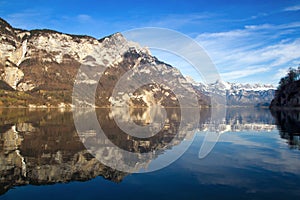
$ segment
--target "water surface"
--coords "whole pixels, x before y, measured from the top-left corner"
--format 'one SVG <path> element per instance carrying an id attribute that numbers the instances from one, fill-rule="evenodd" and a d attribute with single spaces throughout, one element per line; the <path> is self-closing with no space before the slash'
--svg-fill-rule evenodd
<path id="1" fill-rule="evenodd" d="M 0 109 L 0 199 L 30 199 L 34 198 L 57 199 L 158 199 L 214 199 L 218 198 L 227 199 L 288 199 L 300 197 L 299 185 L 300 181 L 300 149 L 299 132 L 300 117 L 299 112 L 271 112 L 265 109 L 243 108 L 229 108 L 216 125 L 220 137 L 213 149 L 205 158 L 199 160 L 199 151 L 210 123 L 210 110 L 201 110 L 198 127 L 191 126 L 186 128 L 186 132 L 193 141 L 191 145 L 183 155 L 170 165 L 160 170 L 147 173 L 128 173 L 116 170 L 101 163 L 86 148 L 75 127 L 72 112 L 53 110 Z M 155 151 L 160 153 L 148 159 L 154 160 L 182 146 L 181 136 L 178 132 L 180 111 L 173 109 L 167 110 L 166 115 L 167 121 L 160 132 L 151 138 L 141 139 L 126 134 L 120 129 L 112 118 L 117 115 L 121 116 L 124 121 L 131 119 L 140 126 L 151 124 L 152 120 L 147 110 L 140 109 L 132 110 L 128 113 L 124 113 L 120 110 L 99 109 L 97 112 L 98 120 L 108 139 L 113 143 L 130 152 L 146 152 Z M 102 152 L 101 156 L 111 156 L 110 152 Z M 89 116 L 83 113 L 82 120 L 88 120 Z M 87 142 L 93 133 L 89 132 L 86 138 Z M 107 145 L 107 141 L 102 140 L 101 145 Z M 172 146 L 169 141 L 175 141 Z"/>

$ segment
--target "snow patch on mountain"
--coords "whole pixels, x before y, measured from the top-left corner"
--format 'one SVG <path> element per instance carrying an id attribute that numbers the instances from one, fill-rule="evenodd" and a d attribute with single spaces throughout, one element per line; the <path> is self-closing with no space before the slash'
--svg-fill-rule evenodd
<path id="1" fill-rule="evenodd" d="M 197 90 L 209 96 L 213 94 L 221 95 L 226 97 L 227 105 L 234 106 L 239 106 L 262 105 L 268 105 L 274 97 L 275 89 L 276 89 L 273 85 L 269 84 L 252 84 L 232 83 L 220 80 L 218 80 L 214 83 L 206 84 L 194 81 L 191 77 L 186 77 L 190 84 L 192 84 L 195 90 Z"/>

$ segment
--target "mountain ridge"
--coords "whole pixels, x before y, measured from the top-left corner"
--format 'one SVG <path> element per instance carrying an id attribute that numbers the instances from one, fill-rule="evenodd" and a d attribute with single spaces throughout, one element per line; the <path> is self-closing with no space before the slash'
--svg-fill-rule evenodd
<path id="1" fill-rule="evenodd" d="M 252 84 L 232 83 L 224 81 L 218 80 L 214 83 L 206 84 L 199 82 L 195 82 L 192 78 L 188 77 L 189 82 L 193 85 L 195 89 L 200 91 L 206 95 L 216 94 L 226 96 L 226 105 L 229 106 L 269 106 L 270 102 L 274 98 L 275 88 L 272 84 L 257 84 L 259 83 Z"/>
<path id="2" fill-rule="evenodd" d="M 0 42 L 0 88 L 4 91 L 0 91 L 0 106 L 48 107 L 67 106 L 72 106 L 72 91 L 76 75 L 81 65 L 86 64 L 91 65 L 92 72 L 82 74 L 89 79 L 87 83 L 95 83 L 99 80 L 93 80 L 92 74 L 99 73 L 100 68 L 105 71 L 97 88 L 96 102 L 96 106 L 105 107 L 113 105 L 124 106 L 124 101 L 127 97 L 125 95 L 112 98 L 106 98 L 112 95 L 113 86 L 121 76 L 130 70 L 134 70 L 140 64 L 147 65 L 147 70 L 141 70 L 140 75 L 145 76 L 153 76 L 157 73 L 165 74 L 172 74 L 168 81 L 174 86 L 182 85 L 179 90 L 184 94 L 189 95 L 184 91 L 189 91 L 195 93 L 198 99 L 199 105 L 206 106 L 210 106 L 210 96 L 215 94 L 217 95 L 226 96 L 227 105 L 232 106 L 246 106 L 267 105 L 273 99 L 275 88 L 271 85 L 230 83 L 223 81 L 219 81 L 210 84 L 198 83 L 193 80 L 189 77 L 184 77 L 179 70 L 151 55 L 149 50 L 132 41 L 127 41 L 125 37 L 119 32 L 97 39 L 93 37 L 85 35 L 74 35 L 48 29 L 42 29 L 26 30 L 14 28 L 7 22 L 0 18 L 0 29 L 1 33 Z M 131 94 L 131 106 L 150 106 L 156 103 L 164 104 L 171 107 L 180 105 L 174 94 L 170 89 L 164 88 L 156 84 L 145 86 L 140 93 Z M 150 96 L 157 96 L 156 100 L 149 100 Z M 82 103 L 86 106 L 90 103 Z M 162 75 L 160 78 L 165 79 Z M 166 94 L 170 94 L 167 98 Z"/>
<path id="3" fill-rule="evenodd" d="M 191 86 L 182 75 L 179 70 L 159 60 L 150 54 L 149 50 L 132 41 L 127 41 L 125 37 L 120 33 L 115 33 L 101 39 L 97 39 L 89 36 L 80 36 L 62 33 L 46 29 L 27 30 L 15 29 L 2 19 L 0 24 L 1 28 L 0 47 L 0 80 L 8 84 L 14 91 L 5 91 L 0 93 L 0 106 L 40 106 L 45 107 L 63 105 L 67 105 L 72 106 L 72 91 L 76 75 L 81 65 L 89 65 L 91 70 L 80 75 L 88 78 L 87 84 L 98 84 L 96 98 L 96 106 L 102 106 L 106 107 L 115 104 L 118 106 L 125 106 L 124 102 L 127 97 L 123 95 L 119 96 L 116 101 L 110 98 L 115 85 L 120 77 L 128 71 L 135 70 L 135 74 L 146 76 L 157 76 L 162 79 L 166 77 L 158 74 L 169 74 L 169 78 L 168 82 L 182 92 L 183 96 L 192 90 Z M 150 106 L 154 103 L 158 103 L 166 106 L 179 106 L 178 100 L 170 89 L 154 83 L 149 85 L 131 95 L 129 104 L 135 106 Z M 201 93 L 197 93 L 198 105 L 191 106 L 209 106 L 209 98 Z M 100 71 L 104 71 L 99 84 L 97 80 L 93 80 L 93 76 Z M 148 66 L 147 70 L 136 71 L 137 66 L 141 64 Z M 160 98 L 149 101 L 149 96 L 155 96 Z"/>

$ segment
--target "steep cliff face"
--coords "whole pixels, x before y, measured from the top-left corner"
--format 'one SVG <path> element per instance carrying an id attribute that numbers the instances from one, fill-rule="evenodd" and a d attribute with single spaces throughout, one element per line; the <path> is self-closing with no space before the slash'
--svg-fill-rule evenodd
<path id="1" fill-rule="evenodd" d="M 75 77 L 81 64 L 88 64 L 92 66 L 89 74 L 83 73 L 82 76 L 88 77 L 94 73 L 105 70 L 105 72 L 99 82 L 93 82 L 92 77 L 87 84 L 98 84 L 98 88 L 96 96 L 98 106 L 109 106 L 113 104 L 120 104 L 120 99 L 127 98 L 121 95 L 118 99 L 110 99 L 111 94 L 115 85 L 122 75 L 130 70 L 134 70 L 141 64 L 147 67 L 143 70 L 136 70 L 135 75 L 145 74 L 150 77 L 159 74 L 163 80 L 165 74 L 172 78 L 171 83 L 173 87 L 179 87 L 181 91 L 187 91 L 192 89 L 191 86 L 177 69 L 171 66 L 161 62 L 150 54 L 148 50 L 133 42 L 128 41 L 119 33 L 114 34 L 99 40 L 88 36 L 81 36 L 65 34 L 50 30 L 31 30 L 31 31 L 16 29 L 12 27 L 4 20 L 0 19 L 0 79 L 16 92 L 5 94 L 10 97 L 12 101 L 0 97 L 0 103 L 9 106 L 13 104 L 27 106 L 31 104 L 48 106 L 53 105 L 58 105 L 62 103 L 71 104 L 71 98 Z M 154 83 L 145 87 L 138 92 L 128 97 L 138 106 L 144 106 L 149 104 L 147 95 L 156 96 L 160 96 L 154 100 L 172 106 L 178 105 L 177 99 L 170 89 Z M 198 96 L 200 105 L 209 105 L 209 100 L 206 96 L 202 94 Z"/>
<path id="2" fill-rule="evenodd" d="M 299 80 L 286 85 L 285 85 L 279 90 L 277 90 L 274 98 L 271 103 L 270 108 L 272 109 L 291 108 L 300 108 L 300 80 Z"/>

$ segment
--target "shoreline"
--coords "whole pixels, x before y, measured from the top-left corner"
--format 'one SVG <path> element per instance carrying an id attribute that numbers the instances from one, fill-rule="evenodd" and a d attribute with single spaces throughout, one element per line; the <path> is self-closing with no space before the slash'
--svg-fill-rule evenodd
<path id="1" fill-rule="evenodd" d="M 272 111 L 292 111 L 293 110 L 300 111 L 300 107 L 280 107 L 276 106 L 274 107 L 270 107 L 268 108 Z"/>

